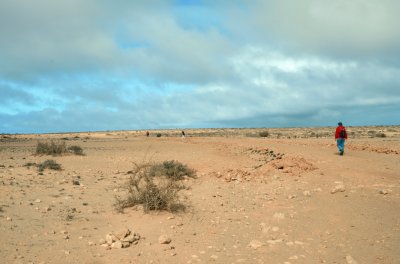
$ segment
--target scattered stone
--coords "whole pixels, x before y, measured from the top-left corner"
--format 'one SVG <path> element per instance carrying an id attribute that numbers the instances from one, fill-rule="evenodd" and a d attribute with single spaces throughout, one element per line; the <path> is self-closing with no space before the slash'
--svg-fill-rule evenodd
<path id="1" fill-rule="evenodd" d="M 263 243 L 257 240 L 253 240 L 249 243 L 249 247 L 254 248 L 252 249 L 257 249 L 265 244 L 263 244 Z"/>
<path id="2" fill-rule="evenodd" d="M 274 218 L 279 219 L 284 219 L 285 217 L 286 216 L 282 213 L 275 213 L 273 216 Z"/>
<path id="3" fill-rule="evenodd" d="M 345 190 L 345 189 L 344 185 L 339 185 L 335 186 L 331 191 L 331 194 L 334 194 L 338 192 L 344 192 Z"/>
<path id="4" fill-rule="evenodd" d="M 80 185 L 80 184 L 79 180 L 75 179 L 72 181 L 73 185 Z"/>
<path id="5" fill-rule="evenodd" d="M 35 201 L 36 203 L 40 203 L 42 201 L 40 199 L 36 199 Z"/>
<path id="6" fill-rule="evenodd" d="M 354 260 L 352 256 L 348 255 L 347 257 L 346 255 L 346 260 L 348 264 L 358 264 L 358 262 Z"/>
<path id="7" fill-rule="evenodd" d="M 380 194 L 387 195 L 389 193 L 388 190 L 383 189 L 379 191 Z"/>
<path id="8" fill-rule="evenodd" d="M 8 221 L 12 221 L 12 218 L 11 217 L 7 217 L 6 220 Z"/>
<path id="9" fill-rule="evenodd" d="M 306 189 L 303 193 L 304 196 L 310 197 L 311 196 L 311 192 L 307 190 Z"/>
<path id="10" fill-rule="evenodd" d="M 122 229 L 117 232 L 113 233 L 108 233 L 105 238 L 106 239 L 101 239 L 99 240 L 99 244 L 107 249 L 118 248 L 116 249 L 130 247 L 131 243 L 136 245 L 140 239 L 140 235 L 137 233 L 133 232 L 127 228 L 123 229 Z"/>
<path id="11" fill-rule="evenodd" d="M 216 255 L 212 255 L 211 254 L 210 259 L 214 261 L 218 259 L 218 256 Z"/>
<path id="12" fill-rule="evenodd" d="M 112 233 L 108 233 L 110 234 L 107 234 L 105 239 L 108 245 L 110 245 L 117 240 L 115 236 L 115 235 L 112 234 Z"/>
<path id="13" fill-rule="evenodd" d="M 172 241 L 171 238 L 170 238 L 166 235 L 161 235 L 158 239 L 159 243 L 162 244 L 168 244 Z"/>
<path id="14" fill-rule="evenodd" d="M 111 248 L 119 249 L 124 247 L 123 246 L 122 242 L 118 240 L 118 241 L 115 242 L 111 244 Z"/>
<path id="15" fill-rule="evenodd" d="M 127 228 L 120 230 L 115 233 L 115 235 L 118 240 L 122 240 L 123 239 L 131 233 L 132 232 L 128 229 Z"/>

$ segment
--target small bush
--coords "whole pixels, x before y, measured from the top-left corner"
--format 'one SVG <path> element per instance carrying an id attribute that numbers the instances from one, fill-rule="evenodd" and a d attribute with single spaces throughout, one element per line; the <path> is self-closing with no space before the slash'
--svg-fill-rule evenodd
<path id="1" fill-rule="evenodd" d="M 267 131 L 261 131 L 260 133 L 259 131 L 259 136 L 262 137 L 268 137 L 269 136 L 269 132 Z"/>
<path id="2" fill-rule="evenodd" d="M 60 170 L 61 170 L 61 165 L 57 163 L 53 160 L 47 160 L 37 165 L 40 172 L 44 171 L 45 169 Z"/>
<path id="3" fill-rule="evenodd" d="M 161 137 L 163 135 L 161 133 L 157 133 L 156 135 L 157 137 Z"/>
<path id="4" fill-rule="evenodd" d="M 149 175 L 153 177 L 158 176 L 165 176 L 175 181 L 182 180 L 185 176 L 194 178 L 195 176 L 195 172 L 194 170 L 189 168 L 185 165 L 180 162 L 172 160 L 168 161 L 164 161 L 163 163 L 155 164 L 151 166 L 149 171 Z"/>
<path id="5" fill-rule="evenodd" d="M 58 156 L 63 154 L 67 151 L 65 142 L 57 142 L 51 141 L 49 142 L 38 142 L 36 149 L 36 154 L 41 155 L 49 155 Z"/>
<path id="6" fill-rule="evenodd" d="M 68 151 L 76 155 L 84 155 L 83 150 L 80 146 L 74 145 L 68 147 Z"/>
<path id="7" fill-rule="evenodd" d="M 23 165 L 25 167 L 37 166 L 37 164 L 32 162 L 29 162 Z"/>
<path id="8" fill-rule="evenodd" d="M 76 155 L 84 155 L 83 150 L 80 146 L 74 145 L 67 147 L 64 141 L 56 142 L 52 140 L 53 141 L 47 142 L 38 142 L 37 145 L 35 154 L 40 155 L 47 155 L 58 156 L 62 155 L 66 153 L 72 153 Z"/>
<path id="9" fill-rule="evenodd" d="M 169 169 L 174 168 L 181 168 L 177 171 L 183 171 L 192 172 L 192 178 L 194 174 L 194 171 L 181 163 L 173 161 L 166 161 L 168 162 L 151 164 L 152 163 L 135 164 L 135 169 L 129 172 L 131 175 L 125 187 L 129 195 L 123 199 L 116 197 L 116 202 L 114 206 L 118 212 L 123 212 L 124 208 L 131 207 L 137 205 L 142 205 L 145 212 L 152 210 L 166 210 L 172 212 L 185 209 L 185 207 L 179 200 L 178 192 L 186 187 L 178 180 L 181 177 L 172 177 L 169 175 L 182 175 L 182 173 L 176 173 L 175 169 L 169 170 L 164 168 L 166 165 Z"/>
<path id="10" fill-rule="evenodd" d="M 375 137 L 385 138 L 386 136 L 386 134 L 384 133 L 378 133 L 374 135 L 376 136 Z"/>

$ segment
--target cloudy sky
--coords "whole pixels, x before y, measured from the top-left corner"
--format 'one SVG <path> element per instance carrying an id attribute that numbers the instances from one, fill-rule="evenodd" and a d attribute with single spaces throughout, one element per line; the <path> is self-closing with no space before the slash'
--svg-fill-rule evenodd
<path id="1" fill-rule="evenodd" d="M 0 0 L 0 133 L 31 133 L 139 129 L 212 127 L 276 127 L 336 125 L 339 120 L 348 125 L 400 125 L 400 1 L 338 0 L 333 1 L 313 0 L 225 0 L 175 0 L 110 1 L 102 0 Z"/>

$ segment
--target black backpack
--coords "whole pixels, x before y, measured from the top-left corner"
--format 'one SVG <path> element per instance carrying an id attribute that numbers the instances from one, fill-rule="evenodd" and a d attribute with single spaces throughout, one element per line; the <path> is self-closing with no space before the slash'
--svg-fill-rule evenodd
<path id="1" fill-rule="evenodd" d="M 339 137 L 342 138 L 346 138 L 346 132 L 345 128 L 343 128 L 340 130 Z"/>

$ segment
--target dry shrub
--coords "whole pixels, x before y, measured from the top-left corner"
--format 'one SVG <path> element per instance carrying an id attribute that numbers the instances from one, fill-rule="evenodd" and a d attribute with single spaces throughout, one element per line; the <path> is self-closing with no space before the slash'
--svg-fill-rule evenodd
<path id="1" fill-rule="evenodd" d="M 61 165 L 57 163 L 53 160 L 47 160 L 37 165 L 38 169 L 40 172 L 44 171 L 44 169 L 61 170 Z"/>
<path id="2" fill-rule="evenodd" d="M 196 177 L 195 172 L 193 169 L 188 168 L 188 166 L 183 164 L 180 162 L 172 160 L 168 161 L 164 161 L 163 163 L 153 164 L 150 168 L 149 174 L 153 177 L 158 176 L 165 176 L 175 181 L 182 180 L 185 176 L 189 177 L 194 178 Z"/>
<path id="3" fill-rule="evenodd" d="M 260 133 L 259 131 L 259 136 L 262 137 L 268 137 L 269 136 L 269 132 L 267 131 L 261 131 Z"/>
<path id="4" fill-rule="evenodd" d="M 180 180 L 184 176 L 176 176 L 180 173 L 172 173 L 165 169 L 164 163 L 171 165 L 170 160 L 169 162 L 159 163 L 149 163 L 135 164 L 134 170 L 130 171 L 130 177 L 127 184 L 122 187 L 127 190 L 128 194 L 126 198 L 122 198 L 116 197 L 116 202 L 114 205 L 117 211 L 123 212 L 124 208 L 131 207 L 137 205 L 142 205 L 145 212 L 152 210 L 166 210 L 172 212 L 181 211 L 185 209 L 185 207 L 179 199 L 178 192 L 186 187 L 184 185 Z M 182 164 L 176 161 L 172 162 L 174 168 L 176 167 L 185 168 L 185 170 L 192 172 L 192 178 L 195 172 Z M 175 177 L 168 176 L 173 174 Z"/>
<path id="5" fill-rule="evenodd" d="M 68 147 L 68 151 L 76 155 L 86 155 L 83 153 L 83 149 L 79 146 L 75 145 L 70 146 Z"/>
<path id="6" fill-rule="evenodd" d="M 36 150 L 36 154 L 41 155 L 47 155 L 58 156 L 63 154 L 68 151 L 67 150 L 65 142 L 61 141 L 62 142 L 56 142 L 52 140 L 53 141 L 47 142 L 38 142 L 37 145 Z"/>
<path id="7" fill-rule="evenodd" d="M 40 155 L 47 155 L 58 156 L 62 155 L 66 153 L 72 153 L 76 155 L 84 155 L 83 150 L 80 146 L 75 145 L 67 147 L 64 141 L 55 141 L 51 140 L 50 142 L 38 142 L 37 145 L 35 154 Z"/>

